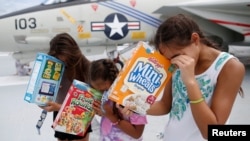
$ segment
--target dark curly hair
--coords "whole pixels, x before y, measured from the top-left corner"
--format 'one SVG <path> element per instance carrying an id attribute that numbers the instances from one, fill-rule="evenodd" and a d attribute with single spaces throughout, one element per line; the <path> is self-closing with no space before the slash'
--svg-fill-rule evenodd
<path id="1" fill-rule="evenodd" d="M 108 59 L 98 59 L 100 60 L 95 60 L 91 62 L 89 73 L 90 71 L 90 81 L 94 81 L 99 80 L 108 81 L 112 83 L 114 82 L 119 73 L 119 71 L 117 67 L 113 61 L 114 60 Z M 116 107 L 116 103 L 114 101 L 113 106 L 113 112 L 119 119 L 123 119 L 122 115 Z"/>
<path id="2" fill-rule="evenodd" d="M 92 61 L 90 68 L 90 79 L 91 81 L 95 81 L 99 79 L 101 79 L 105 81 L 109 80 L 112 84 L 116 78 L 119 72 L 119 71 L 114 62 L 112 61 L 114 60 L 108 59 L 98 59 L 100 60 L 96 60 Z"/>

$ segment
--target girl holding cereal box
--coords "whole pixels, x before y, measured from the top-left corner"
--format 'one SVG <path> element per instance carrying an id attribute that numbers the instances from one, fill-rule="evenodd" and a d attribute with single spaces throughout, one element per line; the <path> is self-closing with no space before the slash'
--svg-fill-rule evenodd
<path id="1" fill-rule="evenodd" d="M 61 106 L 74 79 L 76 79 L 80 81 L 88 83 L 89 77 L 88 78 L 88 73 L 90 62 L 82 53 L 79 47 L 75 41 L 69 34 L 65 33 L 63 33 L 56 35 L 50 42 L 50 49 L 48 53 L 48 54 L 57 58 L 61 60 L 65 63 L 65 71 L 62 79 L 60 88 L 55 102 L 50 101 L 46 104 L 49 106 L 41 107 L 42 108 L 49 112 L 53 111 L 53 119 L 54 121 L 56 117 Z M 70 134 L 60 132 L 56 131 L 55 132 L 54 136 L 59 140 L 57 141 L 73 140 L 78 141 L 88 141 L 89 139 L 89 133 L 92 132 L 91 126 L 89 126 L 88 130 L 84 136 L 78 136 Z"/>
<path id="2" fill-rule="evenodd" d="M 98 102 L 99 101 L 94 102 L 93 107 L 98 115 L 102 116 L 101 121 L 101 126 L 100 131 L 101 135 L 100 140 L 103 141 L 107 140 L 122 141 L 142 141 L 142 134 L 144 130 L 145 125 L 147 122 L 146 115 L 141 115 L 134 113 L 128 116 L 125 112 L 129 110 L 125 107 L 124 109 L 118 105 L 114 102 L 108 99 L 107 95 L 107 91 L 115 80 L 119 72 L 119 71 L 113 61 L 108 59 L 99 59 L 91 63 L 90 70 L 90 82 L 92 87 L 100 91 L 104 92 L 102 103 Z"/>
<path id="3" fill-rule="evenodd" d="M 234 56 L 226 52 L 223 52 L 217 49 L 215 44 L 206 38 L 196 23 L 190 18 L 179 13 L 178 15 L 171 17 L 161 24 L 158 29 L 154 40 L 155 46 L 166 58 L 170 59 L 172 64 L 176 65 L 176 69 L 172 77 L 172 79 L 166 86 L 161 100 L 155 102 L 147 112 L 149 115 L 160 115 L 169 114 L 169 121 L 166 121 L 166 127 L 164 131 L 164 140 L 169 141 L 200 141 L 207 140 L 208 136 L 208 125 L 215 125 L 226 124 L 229 118 L 230 113 L 236 97 L 238 93 L 243 94 L 241 87 L 245 72 L 244 65 Z"/>

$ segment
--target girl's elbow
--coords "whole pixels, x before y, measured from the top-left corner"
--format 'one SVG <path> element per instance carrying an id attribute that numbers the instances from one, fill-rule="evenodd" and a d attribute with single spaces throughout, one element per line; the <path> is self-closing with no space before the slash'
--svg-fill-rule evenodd
<path id="1" fill-rule="evenodd" d="M 208 140 L 208 137 L 206 136 L 201 136 L 206 140 Z"/>
<path id="2" fill-rule="evenodd" d="M 131 137 L 135 138 L 133 139 L 138 139 L 143 135 L 141 134 L 137 134 Z"/>
<path id="3" fill-rule="evenodd" d="M 132 135 L 133 138 L 138 139 L 141 137 L 142 137 L 143 133 L 144 132 L 139 132 L 141 133 L 136 133 Z"/>
<path id="4" fill-rule="evenodd" d="M 202 137 L 207 140 L 208 138 L 208 134 L 206 133 L 202 133 Z"/>

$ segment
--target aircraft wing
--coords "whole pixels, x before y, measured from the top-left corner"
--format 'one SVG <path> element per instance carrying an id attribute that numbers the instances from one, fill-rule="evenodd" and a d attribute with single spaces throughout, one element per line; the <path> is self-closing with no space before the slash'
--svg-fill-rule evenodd
<path id="1" fill-rule="evenodd" d="M 169 4 L 163 6 L 156 10 L 155 13 L 161 14 L 162 19 L 165 19 L 177 13 L 184 13 L 189 15 L 197 21 L 201 28 L 206 34 L 211 35 L 217 35 L 222 38 L 230 44 L 245 45 L 250 45 L 250 0 L 243 0 L 239 1 L 231 0 L 219 0 L 221 1 L 215 0 L 217 1 L 194 1 L 182 3 L 178 3 L 169 5 Z"/>

